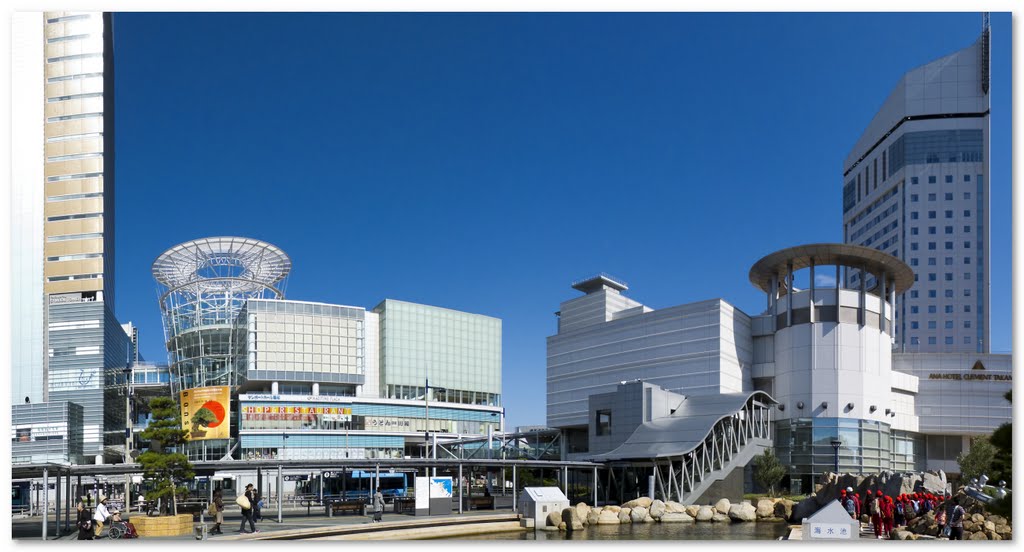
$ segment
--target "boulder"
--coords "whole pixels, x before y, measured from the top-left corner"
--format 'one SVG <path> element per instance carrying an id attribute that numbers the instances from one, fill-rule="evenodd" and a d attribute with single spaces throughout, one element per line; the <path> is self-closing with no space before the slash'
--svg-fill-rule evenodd
<path id="1" fill-rule="evenodd" d="M 540 528 L 541 530 L 551 532 L 556 532 L 560 529 L 556 526 L 549 526 L 545 525 L 545 526 Z"/>
<path id="2" fill-rule="evenodd" d="M 993 522 L 996 526 L 1003 525 L 1008 525 L 1007 521 L 1004 517 L 997 515 L 989 515 L 987 519 Z"/>
<path id="3" fill-rule="evenodd" d="M 627 502 L 622 505 L 623 508 L 631 508 L 642 507 L 649 510 L 652 501 L 649 497 L 640 497 L 635 499 L 634 499 Z"/>
<path id="4" fill-rule="evenodd" d="M 722 498 L 714 505 L 715 509 L 720 513 L 724 514 L 728 514 L 731 505 L 730 501 L 726 498 Z"/>
<path id="5" fill-rule="evenodd" d="M 895 530 L 895 540 L 912 540 L 913 533 L 905 530 Z"/>
<path id="6" fill-rule="evenodd" d="M 665 512 L 665 503 L 662 501 L 657 499 L 652 502 L 648 511 L 650 515 L 656 519 L 659 519 Z"/>
<path id="7" fill-rule="evenodd" d="M 588 514 L 585 522 L 589 525 L 594 525 L 598 523 L 599 518 L 600 514 L 600 510 L 596 508 L 592 508 Z"/>
<path id="8" fill-rule="evenodd" d="M 712 517 L 711 521 L 716 523 L 723 522 L 729 522 L 730 520 L 728 515 L 720 513 L 716 511 Z"/>
<path id="9" fill-rule="evenodd" d="M 983 531 L 977 531 L 970 534 L 970 536 L 965 540 L 988 540 L 988 538 Z"/>
<path id="10" fill-rule="evenodd" d="M 1001 535 L 1005 539 L 1010 535 L 1012 531 L 1010 526 L 1006 524 L 997 524 L 995 528 L 995 532 Z"/>
<path id="11" fill-rule="evenodd" d="M 562 521 L 566 526 L 566 531 L 575 531 L 583 529 L 583 523 L 578 514 L 578 509 L 570 507 L 562 510 L 561 517 Z"/>
<path id="12" fill-rule="evenodd" d="M 606 510 L 611 511 L 617 513 L 621 510 L 621 507 L 616 505 L 608 505 L 603 507 L 605 511 Z"/>
<path id="13" fill-rule="evenodd" d="M 768 499 L 761 499 L 757 501 L 756 510 L 756 516 L 759 518 L 765 518 L 774 516 L 775 507 L 775 503 Z"/>
<path id="14" fill-rule="evenodd" d="M 976 528 L 976 524 L 972 521 L 966 519 L 963 523 L 963 527 L 965 534 L 967 533 L 974 532 Z"/>
<path id="15" fill-rule="evenodd" d="M 552 512 L 547 515 L 546 524 L 547 526 L 556 527 L 556 529 L 561 522 L 561 516 L 559 512 Z"/>
<path id="16" fill-rule="evenodd" d="M 687 505 L 685 508 L 685 512 L 692 517 L 696 518 L 698 510 L 701 508 L 697 505 Z"/>
<path id="17" fill-rule="evenodd" d="M 618 514 L 618 518 L 620 523 L 631 523 L 631 508 L 621 508 Z"/>
<path id="18" fill-rule="evenodd" d="M 646 518 L 642 521 L 645 523 L 653 523 L 657 521 L 658 520 L 656 520 L 648 514 Z"/>
<path id="19" fill-rule="evenodd" d="M 945 491 L 947 484 L 947 478 L 945 473 L 941 470 L 935 471 L 930 470 L 922 473 L 921 487 L 925 492 L 940 493 Z"/>
<path id="20" fill-rule="evenodd" d="M 581 522 L 586 523 L 591 509 L 586 503 L 580 502 L 573 508 L 576 510 L 577 516 Z"/>
<path id="21" fill-rule="evenodd" d="M 735 521 L 756 521 L 757 517 L 756 512 L 756 508 L 747 502 L 740 504 L 731 505 L 728 512 L 730 518 Z"/>
<path id="22" fill-rule="evenodd" d="M 630 513 L 630 518 L 633 523 L 643 522 L 644 519 L 648 517 L 648 509 L 642 506 L 639 506 L 631 508 Z"/>
<path id="23" fill-rule="evenodd" d="M 607 509 L 603 509 L 599 515 L 596 523 L 599 525 L 620 525 L 619 514 L 617 511 L 612 511 Z"/>
<path id="24" fill-rule="evenodd" d="M 993 521 L 988 520 L 984 522 L 983 526 L 985 531 L 995 531 L 996 525 Z"/>
<path id="25" fill-rule="evenodd" d="M 674 523 L 691 522 L 695 520 L 693 518 L 684 513 L 678 512 L 667 512 L 661 517 L 660 522 L 665 523 Z"/>
<path id="26" fill-rule="evenodd" d="M 567 531 L 567 525 L 564 521 L 559 523 L 558 528 L 559 531 Z"/>
<path id="27" fill-rule="evenodd" d="M 687 513 L 686 509 L 687 507 L 678 502 L 672 501 L 666 501 L 665 504 L 665 509 L 667 513 Z"/>
<path id="28" fill-rule="evenodd" d="M 984 523 L 985 519 L 983 515 L 979 513 L 976 513 L 971 515 L 971 521 L 975 523 Z"/>
<path id="29" fill-rule="evenodd" d="M 794 501 L 787 499 L 781 499 L 774 504 L 774 516 L 789 520 L 791 516 L 793 507 L 796 503 Z"/>
<path id="30" fill-rule="evenodd" d="M 821 506 L 817 502 L 816 497 L 812 496 L 804 499 L 791 508 L 790 522 L 796 524 L 801 523 L 803 519 L 809 517 L 819 510 Z"/>
<path id="31" fill-rule="evenodd" d="M 697 514 L 695 517 L 696 521 L 710 521 L 714 515 L 715 509 L 710 506 L 701 506 L 698 510 Z"/>

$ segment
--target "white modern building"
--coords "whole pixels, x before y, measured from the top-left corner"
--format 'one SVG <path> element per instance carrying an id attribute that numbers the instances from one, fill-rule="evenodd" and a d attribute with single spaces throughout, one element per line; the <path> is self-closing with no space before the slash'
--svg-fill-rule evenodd
<path id="1" fill-rule="evenodd" d="M 894 299 L 915 286 L 912 268 L 895 257 L 872 248 L 843 244 L 817 244 L 787 248 L 764 257 L 751 268 L 749 281 L 766 294 L 766 311 L 748 315 L 720 298 L 656 310 L 622 295 L 627 288 L 623 281 L 603 274 L 572 285 L 586 295 L 562 303 L 557 333 L 548 338 L 548 426 L 563 429 L 569 459 L 600 459 L 639 473 L 652 468 L 667 496 L 689 502 L 718 482 L 725 486 L 740 484 L 741 469 L 757 450 L 772 445 L 789 473 L 784 483 L 795 493 L 807 492 L 820 472 L 832 470 L 867 472 L 936 469 L 957 472 L 955 456 L 969 445 L 969 436 L 988 433 L 1011 418 L 1010 404 L 1002 397 L 1012 386 L 1010 355 L 956 354 L 903 354 L 894 350 Z M 842 285 L 844 269 L 871 275 L 854 286 Z M 835 276 L 837 287 L 816 288 L 815 272 Z M 799 272 L 809 271 L 809 290 L 792 286 Z"/>
<path id="2" fill-rule="evenodd" d="M 990 349 L 989 308 L 990 257 L 989 234 L 989 175 L 990 125 L 989 66 L 990 31 L 987 26 L 973 45 L 909 71 L 901 78 L 847 156 L 843 166 L 843 242 L 882 250 L 906 262 L 915 271 L 916 285 L 906 293 L 897 295 L 894 336 L 898 349 L 908 353 L 953 352 L 987 353 Z M 847 285 L 856 286 L 860 275 L 853 269 L 846 276 Z"/>

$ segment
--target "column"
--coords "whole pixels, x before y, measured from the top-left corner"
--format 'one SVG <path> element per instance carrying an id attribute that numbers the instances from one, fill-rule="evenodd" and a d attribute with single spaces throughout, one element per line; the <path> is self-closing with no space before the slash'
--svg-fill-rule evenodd
<path id="1" fill-rule="evenodd" d="M 883 273 L 880 278 L 880 287 L 879 298 L 880 304 L 879 323 L 879 327 L 882 332 L 886 332 L 886 323 L 885 319 L 887 295 L 886 291 L 887 275 Z"/>
<path id="2" fill-rule="evenodd" d="M 786 315 L 787 327 L 792 326 L 792 311 L 793 289 L 793 266 L 791 261 L 787 265 L 786 285 L 787 289 L 787 311 Z"/>
<path id="3" fill-rule="evenodd" d="M 596 506 L 597 500 L 598 475 L 598 471 L 596 465 L 593 469 L 593 485 L 592 489 L 593 501 L 593 506 Z"/>
<path id="4" fill-rule="evenodd" d="M 48 507 L 49 503 L 48 498 L 48 489 L 49 479 L 48 468 L 44 467 L 43 472 L 42 492 L 43 496 L 42 507 L 42 539 L 43 541 L 47 540 L 48 534 Z"/>
<path id="5" fill-rule="evenodd" d="M 279 464 L 277 468 L 277 505 L 278 523 L 282 523 L 283 519 L 283 470 L 281 465 Z"/>
<path id="6" fill-rule="evenodd" d="M 835 267 L 835 277 L 836 281 L 835 296 L 836 320 L 837 324 L 839 322 L 840 304 L 840 291 L 842 287 L 841 272 L 841 267 L 837 264 Z"/>
<path id="7" fill-rule="evenodd" d="M 895 324 L 896 312 L 896 303 L 895 280 L 891 279 L 889 288 L 889 292 L 891 311 L 892 324 L 890 326 L 890 337 L 895 333 L 892 330 Z"/>
<path id="8" fill-rule="evenodd" d="M 773 274 L 771 278 L 771 286 L 768 295 L 769 308 L 770 314 L 774 317 L 777 313 L 777 304 L 779 284 L 777 274 Z"/>
<path id="9" fill-rule="evenodd" d="M 517 506 L 517 467 L 514 463 L 512 466 L 513 492 L 512 490 L 513 506 L 513 511 L 518 513 Z"/>
<path id="10" fill-rule="evenodd" d="M 464 492 L 463 485 L 463 467 L 460 462 L 458 465 L 458 475 L 459 481 L 458 490 L 458 494 L 459 514 L 463 513 Z"/>
<path id="11" fill-rule="evenodd" d="M 859 278 L 860 282 L 859 295 L 858 324 L 862 327 L 866 324 L 866 278 L 867 274 L 863 266 L 860 267 Z"/>
<path id="12" fill-rule="evenodd" d="M 815 323 L 815 308 L 814 304 L 816 283 L 815 282 L 815 262 L 813 256 L 810 260 L 810 289 L 809 312 L 809 323 Z"/>

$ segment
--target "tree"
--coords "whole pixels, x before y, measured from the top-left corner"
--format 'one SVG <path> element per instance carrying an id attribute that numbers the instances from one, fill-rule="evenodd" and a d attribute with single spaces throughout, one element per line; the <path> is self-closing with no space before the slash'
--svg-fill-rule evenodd
<path id="1" fill-rule="evenodd" d="M 189 492 L 187 488 L 178 484 L 194 477 L 193 467 L 185 455 L 176 451 L 184 443 L 187 432 L 181 428 L 181 422 L 177 402 L 167 397 L 155 397 L 148 402 L 153 418 L 141 435 L 143 439 L 151 442 L 149 450 L 141 454 L 138 459 L 143 471 L 144 478 L 151 483 L 153 488 L 145 493 L 146 500 L 161 500 L 161 515 L 167 515 L 168 499 L 172 507 L 172 512 L 176 514 L 176 503 L 179 496 L 183 497 Z"/>
<path id="2" fill-rule="evenodd" d="M 998 427 L 993 433 L 990 438 L 990 442 L 995 448 L 995 452 L 992 463 L 991 468 L 992 473 L 988 473 L 992 483 L 998 483 L 998 481 L 1003 480 L 1009 484 L 1012 480 L 1012 422 L 1006 422 Z M 1012 404 L 1012 390 L 1003 395 L 1005 399 Z"/>
<path id="3" fill-rule="evenodd" d="M 771 497 L 775 497 L 775 486 L 781 481 L 785 474 L 785 468 L 774 454 L 771 449 L 767 449 L 764 453 L 755 459 L 753 477 L 757 483 L 763 487 L 768 489 Z"/>
<path id="4" fill-rule="evenodd" d="M 984 474 L 990 474 L 994 457 L 997 449 L 990 443 L 989 437 L 979 436 L 971 439 L 971 445 L 969 450 L 958 455 L 957 460 L 960 467 L 962 479 L 967 482 Z"/>

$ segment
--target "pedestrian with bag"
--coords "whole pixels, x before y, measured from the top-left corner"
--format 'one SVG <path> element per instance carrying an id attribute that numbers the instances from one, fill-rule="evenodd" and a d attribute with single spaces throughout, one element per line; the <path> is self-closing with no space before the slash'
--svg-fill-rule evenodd
<path id="1" fill-rule="evenodd" d="M 868 506 L 868 510 L 876 538 L 881 539 L 882 528 L 880 502 L 882 501 L 882 491 L 878 490 L 876 495 L 870 502 Z"/>
<path id="2" fill-rule="evenodd" d="M 940 506 L 937 506 L 936 510 L 935 520 L 939 530 L 939 536 L 940 538 L 945 536 L 948 537 L 946 533 L 947 515 L 945 509 Z"/>
<path id="3" fill-rule="evenodd" d="M 263 499 L 261 494 L 258 489 L 254 488 L 252 492 L 253 514 L 254 521 L 258 522 L 263 520 L 262 512 L 263 504 Z"/>
<path id="4" fill-rule="evenodd" d="M 894 502 L 891 496 L 886 496 L 882 511 L 884 534 L 886 539 L 891 539 L 894 526 L 894 514 L 895 510 L 894 506 Z"/>
<path id="5" fill-rule="evenodd" d="M 211 534 L 223 534 L 221 526 L 223 522 L 223 507 L 224 509 L 222 491 L 219 489 L 214 492 L 213 499 L 209 507 L 210 513 L 215 519 L 215 524 L 211 531 Z"/>
<path id="6" fill-rule="evenodd" d="M 384 499 L 380 487 L 377 487 L 374 495 L 373 496 L 373 523 L 382 522 L 382 515 L 384 507 Z"/>
<path id="7" fill-rule="evenodd" d="M 963 540 L 963 520 L 966 513 L 965 509 L 959 504 L 959 497 L 954 497 L 953 502 L 954 505 L 949 516 L 950 535 L 949 536 L 950 540 Z"/>
<path id="8" fill-rule="evenodd" d="M 93 540 L 94 536 L 92 530 L 92 514 L 90 510 L 85 508 L 83 500 L 79 500 L 77 507 L 77 520 L 76 524 L 78 529 L 78 535 L 77 540 Z"/>
<path id="9" fill-rule="evenodd" d="M 101 534 L 105 521 L 111 516 L 107 507 L 107 502 L 108 500 L 106 496 L 102 496 L 99 501 L 92 517 L 94 524 L 94 537 L 101 537 Z"/>
<path id="10" fill-rule="evenodd" d="M 245 493 L 237 498 L 236 503 L 242 508 L 242 518 L 240 528 L 237 532 L 242 533 L 246 533 L 245 528 L 246 521 L 248 521 L 252 533 L 256 533 L 260 531 L 255 527 L 255 523 L 253 519 L 252 484 L 248 484 L 245 489 Z"/>

